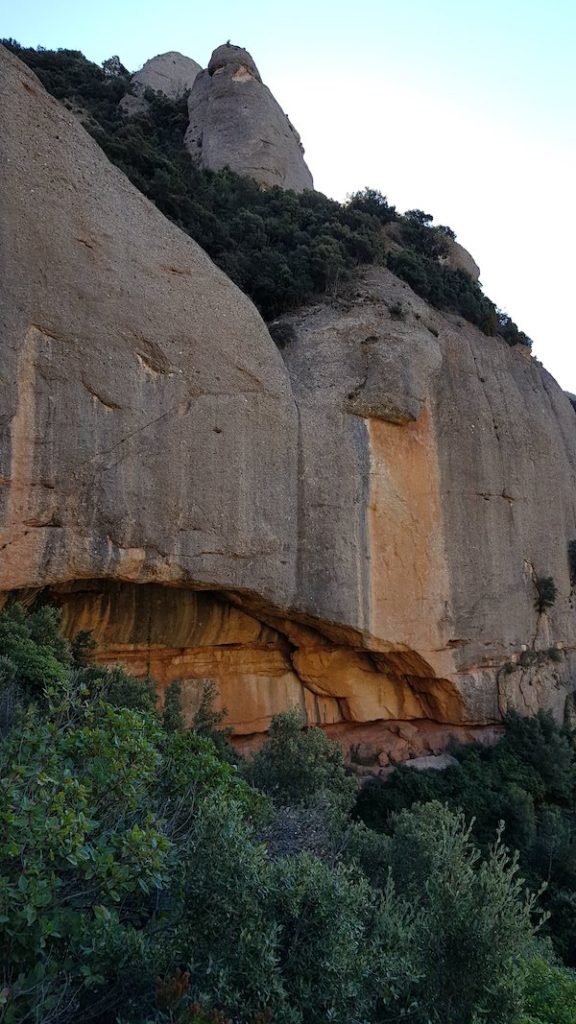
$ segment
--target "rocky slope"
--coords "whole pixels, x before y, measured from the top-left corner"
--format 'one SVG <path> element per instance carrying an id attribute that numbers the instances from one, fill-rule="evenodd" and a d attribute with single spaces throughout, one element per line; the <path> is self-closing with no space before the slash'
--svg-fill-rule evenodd
<path id="1" fill-rule="evenodd" d="M 182 678 L 188 716 L 195 711 L 204 680 L 215 680 L 232 728 L 247 747 L 257 741 L 276 711 L 296 704 L 337 736 L 364 765 L 441 750 L 450 735 L 492 735 L 508 705 L 527 710 L 549 705 L 560 716 L 571 693 L 576 631 L 566 544 L 576 537 L 576 416 L 568 398 L 526 350 L 486 337 L 465 322 L 433 311 L 387 270 L 375 267 L 360 275 L 351 295 L 283 318 L 281 354 L 255 309 L 192 241 L 173 226 L 116 171 L 70 113 L 49 97 L 25 66 L 3 50 L 0 58 L 2 141 L 0 440 L 0 591 L 28 600 L 42 593 L 61 603 L 67 631 L 93 628 L 101 661 L 121 660 L 139 674 L 154 673 L 163 685 Z M 549 614 L 536 614 L 534 579 L 553 575 L 560 593 Z"/>
<path id="2" fill-rule="evenodd" d="M 240 47 L 226 44 L 214 50 L 207 69 L 196 77 L 189 99 L 189 123 L 185 142 L 193 158 L 206 168 L 216 170 L 228 166 L 237 173 L 251 177 L 264 186 L 279 186 L 299 192 L 313 188 L 313 179 L 304 160 L 304 151 L 298 134 L 267 87 L 263 83 L 251 55 Z"/>

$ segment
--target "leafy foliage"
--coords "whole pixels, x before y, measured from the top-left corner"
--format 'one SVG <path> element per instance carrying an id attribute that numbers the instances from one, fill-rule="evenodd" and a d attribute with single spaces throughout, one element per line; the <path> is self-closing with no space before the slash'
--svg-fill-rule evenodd
<path id="1" fill-rule="evenodd" d="M 184 720 L 182 704 L 181 684 L 176 680 L 169 687 L 166 694 L 162 717 L 164 729 L 170 732 L 182 731 L 184 727 Z"/>
<path id="2" fill-rule="evenodd" d="M 3 965 L 0 1017 L 6 1024 L 27 1020 L 57 1024 L 169 1024 L 320 1024 L 325 1022 L 387 1024 L 403 1019 L 419 1024 L 472 1024 L 486 1018 L 497 1024 L 516 1024 L 524 1003 L 524 972 L 529 977 L 525 1024 L 549 1024 L 570 995 L 573 975 L 561 971 L 548 957 L 543 968 L 533 945 L 533 899 L 523 896 L 515 862 L 497 839 L 482 855 L 461 815 L 437 803 L 401 812 L 387 836 L 346 821 L 342 814 L 350 799 L 350 782 L 332 745 L 317 730 L 302 731 L 296 715 L 276 721 L 269 746 L 254 761 L 255 776 L 281 801 L 290 800 L 304 814 L 317 790 L 340 811 L 339 832 L 322 860 L 304 848 L 294 856 L 272 856 L 259 837 L 269 813 L 266 799 L 242 780 L 236 768 L 222 761 L 210 739 L 169 725 L 147 701 L 138 707 L 131 677 L 72 662 L 69 646 L 57 636 L 57 615 L 12 608 L 0 613 L 0 655 L 17 667 L 12 682 L 27 696 L 0 745 L 0 957 Z M 567 795 L 571 762 L 563 740 L 558 740 L 559 777 L 542 779 L 541 788 Z M 535 730 L 529 763 L 539 764 L 546 736 Z M 546 1001 L 535 982 L 545 971 Z M 46 661 L 47 683 L 41 688 L 41 659 Z M 286 762 L 287 753 L 296 759 L 292 772 Z"/>
<path id="3" fill-rule="evenodd" d="M 455 751 L 459 763 L 441 772 L 413 770 L 399 766 L 385 785 L 375 779 L 360 792 L 355 811 L 365 823 L 376 830 L 388 832 L 393 828 L 394 815 L 418 802 L 437 800 L 464 811 L 467 821 L 472 822 L 472 834 L 483 850 L 488 849 L 500 821 L 505 822 L 504 839 L 519 852 L 521 870 L 535 892 L 546 882 L 542 903 L 551 916 L 546 928 L 553 938 L 556 949 L 569 964 L 576 965 L 576 928 L 573 920 L 576 903 L 576 748 L 574 736 L 569 730 L 557 726 L 549 714 L 541 713 L 535 718 L 508 717 L 506 734 L 494 748 L 471 745 Z"/>
<path id="4" fill-rule="evenodd" d="M 535 899 L 523 900 L 523 881 L 518 874 L 516 859 L 510 856 L 498 838 L 482 860 L 462 816 L 437 803 L 416 806 L 412 812 L 403 811 L 396 820 L 390 849 L 393 877 L 399 890 L 416 905 L 415 943 L 421 976 L 417 991 L 421 1007 L 433 1007 L 432 1020 L 448 1024 L 485 1018 L 494 1024 L 512 1020 L 521 1003 L 522 979 L 516 965 L 519 949 L 530 949 L 532 937 L 531 913 Z M 416 1014 L 416 1018 L 426 1024 L 428 1016 Z"/>
<path id="5" fill-rule="evenodd" d="M 416 209 L 400 218 L 385 196 L 370 187 L 355 193 L 343 205 L 315 191 L 298 194 L 278 188 L 263 190 L 253 181 L 225 170 L 216 173 L 203 170 L 193 162 L 183 144 L 188 119 L 186 98 L 174 101 L 147 91 L 148 111 L 130 118 L 123 117 L 118 101 L 130 90 L 130 78 L 116 56 L 97 67 L 76 51 L 21 48 L 13 39 L 3 41 L 36 72 L 46 89 L 76 112 L 107 155 L 168 218 L 197 241 L 217 264 L 254 301 L 267 321 L 306 303 L 322 292 L 334 296 L 359 264 L 384 263 L 438 309 L 459 313 L 489 335 L 501 334 L 509 344 L 532 344 L 525 334 L 482 293 L 480 286 L 461 271 L 452 271 L 440 262 L 454 233 L 445 226 L 431 227 L 432 216 Z M 387 256 L 382 226 L 400 219 L 405 250 Z"/>
<path id="6" fill-rule="evenodd" d="M 525 967 L 525 1008 L 519 1024 L 573 1024 L 576 1012 L 576 977 L 573 972 L 561 967 L 543 956 L 536 956 Z"/>
<path id="7" fill-rule="evenodd" d="M 245 772 L 250 783 L 269 795 L 279 804 L 296 806 L 300 805 L 309 806 L 323 800 L 347 811 L 353 803 L 357 785 L 346 771 L 341 747 L 327 737 L 323 731 L 317 728 L 304 729 L 301 715 L 295 710 L 277 715 L 272 721 L 267 740 L 262 748 L 253 758 Z"/>

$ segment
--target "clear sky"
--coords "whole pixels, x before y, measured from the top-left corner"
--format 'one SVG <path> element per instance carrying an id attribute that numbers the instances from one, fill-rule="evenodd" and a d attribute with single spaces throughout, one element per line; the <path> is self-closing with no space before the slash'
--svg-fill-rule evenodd
<path id="1" fill-rule="evenodd" d="M 576 0 L 347 0 L 293 0 L 281 5 L 269 0 L 166 1 L 149 5 L 143 0 L 98 0 L 94 5 L 71 0 L 5 0 L 1 33 L 26 45 L 75 48 L 97 63 L 116 53 L 131 71 L 157 53 L 178 49 L 205 66 L 214 47 L 229 40 L 250 50 L 263 77 L 300 132 L 317 188 L 338 199 L 366 185 L 380 189 L 401 211 L 417 207 L 433 213 L 437 222 L 450 225 L 480 265 L 483 288 L 535 340 L 534 353 L 566 389 L 576 392 L 576 316 L 572 310 L 575 292 L 576 208 L 573 197 L 576 180 Z"/>

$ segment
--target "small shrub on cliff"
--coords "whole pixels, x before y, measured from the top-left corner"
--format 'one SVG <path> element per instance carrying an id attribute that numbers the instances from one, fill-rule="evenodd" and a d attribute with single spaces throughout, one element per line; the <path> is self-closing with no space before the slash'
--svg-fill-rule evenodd
<path id="1" fill-rule="evenodd" d="M 535 608 L 541 614 L 554 605 L 558 591 L 553 577 L 549 576 L 539 576 L 534 580 L 536 589 Z"/>
<path id="2" fill-rule="evenodd" d="M 572 587 L 576 586 L 576 540 L 571 540 L 568 544 L 568 559 L 570 578 L 570 582 Z"/>

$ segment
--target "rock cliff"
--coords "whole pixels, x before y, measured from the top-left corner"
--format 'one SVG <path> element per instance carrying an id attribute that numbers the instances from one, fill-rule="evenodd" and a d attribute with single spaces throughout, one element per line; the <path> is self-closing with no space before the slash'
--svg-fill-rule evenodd
<path id="1" fill-rule="evenodd" d="M 168 222 L 109 162 L 72 115 L 46 94 L 30 70 L 2 49 L 0 56 L 2 145 L 0 435 L 0 590 L 27 601 L 42 595 L 60 603 L 67 632 L 93 628 L 99 660 L 123 662 L 138 674 L 153 673 L 162 686 L 181 678 L 190 717 L 206 680 L 214 680 L 239 743 L 256 744 L 276 711 L 295 705 L 339 738 L 367 771 L 396 758 L 440 752 L 451 736 L 493 735 L 506 708 L 552 707 L 561 716 L 572 691 L 576 630 L 567 546 L 576 536 L 576 415 L 568 398 L 526 350 L 489 338 L 457 318 L 433 311 L 387 270 L 375 267 L 360 274 L 350 294 L 283 318 L 281 353 L 253 305 L 189 238 Z M 535 578 L 551 575 L 558 585 L 558 600 L 544 615 L 535 612 Z"/>
<path id="2" fill-rule="evenodd" d="M 131 78 L 132 92 L 123 97 L 120 105 L 126 114 L 131 115 L 145 111 L 148 105 L 145 97 L 146 88 L 161 93 L 171 99 L 178 99 L 191 89 L 196 77 L 202 69 L 195 61 L 177 52 L 172 51 L 156 56 L 147 61 Z"/>
<path id="3" fill-rule="evenodd" d="M 214 50 L 207 69 L 196 78 L 189 100 L 189 125 L 185 138 L 185 142 L 193 158 L 206 168 L 216 170 L 228 166 L 237 173 L 251 177 L 264 186 L 279 186 L 299 192 L 313 188 L 313 180 L 304 160 L 304 151 L 298 134 L 267 87 L 263 83 L 250 53 L 239 47 L 226 44 Z"/>

